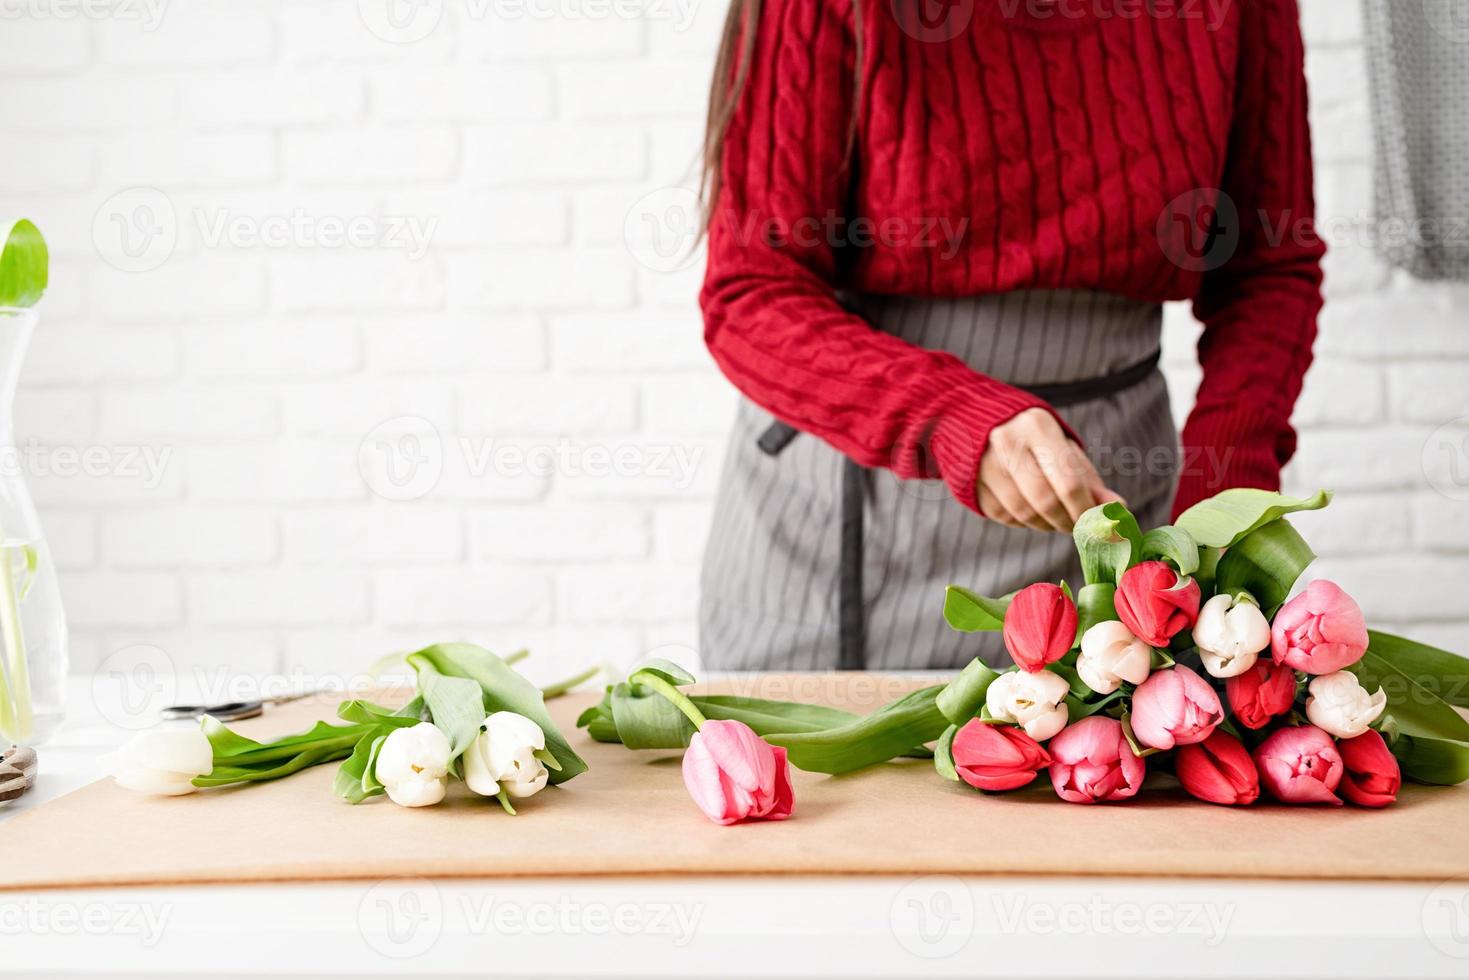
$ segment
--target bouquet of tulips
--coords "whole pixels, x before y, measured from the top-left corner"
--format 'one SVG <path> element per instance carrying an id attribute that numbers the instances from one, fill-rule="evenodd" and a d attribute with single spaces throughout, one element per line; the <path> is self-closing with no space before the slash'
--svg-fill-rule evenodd
<path id="1" fill-rule="evenodd" d="M 1469 706 L 1469 659 L 1367 627 L 1358 604 L 1335 583 L 1317 579 L 1293 596 L 1302 573 L 1315 556 L 1286 515 L 1326 507 L 1330 493 L 1300 498 L 1238 488 L 1197 504 L 1169 526 L 1143 531 L 1124 505 L 1112 502 L 1085 513 L 1074 530 L 1085 582 L 1039 583 L 1000 599 L 950 587 L 943 612 L 950 626 L 963 632 L 1000 631 L 1015 667 L 999 672 L 976 658 L 953 682 L 921 688 L 864 717 L 825 707 L 741 697 L 687 695 L 678 688 L 694 681 L 682 668 L 662 662 L 643 667 L 578 719 L 594 738 L 640 748 L 689 747 L 683 774 L 696 803 L 716 823 L 788 817 L 794 808 L 787 766 L 834 775 L 902 756 L 931 756 L 939 775 L 991 793 L 1020 789 L 1046 772 L 1059 798 L 1074 803 L 1118 802 L 1138 795 L 1149 769 L 1170 769 L 1190 795 L 1214 804 L 1249 805 L 1264 792 L 1281 803 L 1385 806 L 1395 801 L 1402 779 L 1447 786 L 1469 779 L 1469 722 L 1456 708 Z"/>
<path id="2" fill-rule="evenodd" d="M 950 723 L 934 752 L 939 774 L 986 791 L 1004 791 L 1027 785 L 1046 769 L 1058 797 L 1076 804 L 1126 800 L 1138 794 L 1149 766 L 1168 766 L 1189 794 L 1215 804 L 1251 805 L 1264 793 L 1281 803 L 1383 806 L 1395 801 L 1403 776 L 1425 783 L 1454 784 L 1469 778 L 1469 725 L 1453 705 L 1464 705 L 1469 660 L 1367 628 L 1359 605 L 1333 581 L 1318 579 L 1290 598 L 1298 577 L 1315 556 L 1284 515 L 1327 505 L 1329 493 L 1298 499 L 1257 490 L 1231 490 L 1194 506 L 1173 525 L 1143 533 L 1124 506 L 1110 503 L 1085 514 L 1074 532 L 1087 580 L 1075 594 L 1064 584 L 1036 583 L 1005 599 L 992 600 L 951 587 L 944 614 L 958 630 L 999 629 L 1017 668 L 1002 675 L 973 663 L 951 693 Z"/>

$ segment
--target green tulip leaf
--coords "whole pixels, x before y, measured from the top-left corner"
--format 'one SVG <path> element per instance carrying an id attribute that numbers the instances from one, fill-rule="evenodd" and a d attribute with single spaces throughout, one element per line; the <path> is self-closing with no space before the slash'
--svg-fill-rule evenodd
<path id="1" fill-rule="evenodd" d="M 840 727 L 812 733 L 778 734 L 766 737 L 770 743 L 786 747 L 791 764 L 805 771 L 838 774 L 854 771 L 907 754 L 913 747 L 939 738 L 950 723 L 935 702 L 944 685 L 937 685 L 913 692 L 864 717 Z"/>
<path id="2" fill-rule="evenodd" d="M 586 763 L 570 746 L 546 710 L 542 692 L 501 659 L 483 648 L 468 643 L 448 643 L 430 646 L 408 656 L 409 663 L 425 662 L 441 675 L 466 678 L 475 681 L 481 688 L 485 713 L 508 711 L 525 716 L 537 724 L 545 734 L 547 748 L 562 767 L 550 772 L 550 782 L 558 785 L 586 771 Z"/>
<path id="3" fill-rule="evenodd" d="M 1246 591 L 1255 598 L 1268 618 L 1272 616 L 1289 595 L 1292 588 L 1301 574 L 1316 557 L 1307 543 L 1287 520 L 1279 518 L 1242 537 L 1222 555 L 1216 570 L 1215 589 L 1217 593 L 1234 595 Z"/>
<path id="4" fill-rule="evenodd" d="M 1369 650 L 1389 663 L 1398 670 L 1449 703 L 1461 707 L 1469 707 L 1469 659 L 1450 652 L 1399 636 L 1369 629 Z"/>
<path id="5" fill-rule="evenodd" d="M 1190 533 L 1174 524 L 1149 530 L 1143 537 L 1142 559 L 1160 558 L 1173 564 L 1182 576 L 1191 576 L 1198 570 L 1200 561 L 1199 546 Z"/>
<path id="6" fill-rule="evenodd" d="M 1309 497 L 1299 498 L 1254 488 L 1237 488 L 1224 491 L 1187 509 L 1177 520 L 1176 525 L 1190 534 L 1200 545 L 1224 549 L 1232 548 L 1248 535 L 1290 513 L 1321 509 L 1328 505 L 1332 497 L 1330 492 L 1322 490 Z"/>
<path id="7" fill-rule="evenodd" d="M 960 778 L 952 757 L 952 747 L 953 741 L 960 727 L 956 725 L 950 725 L 941 736 L 934 751 L 934 761 L 935 769 L 940 776 L 946 779 L 958 782 Z"/>
<path id="8" fill-rule="evenodd" d="M 649 673 L 661 678 L 677 688 L 695 683 L 695 678 L 682 667 L 668 660 L 660 658 L 654 658 L 636 668 L 634 673 L 641 672 Z"/>
<path id="9" fill-rule="evenodd" d="M 1443 786 L 1459 785 L 1469 779 L 1469 744 L 1456 741 L 1406 735 L 1400 735 L 1389 742 L 1389 748 L 1398 761 L 1404 776 L 1420 783 Z"/>
<path id="10" fill-rule="evenodd" d="M 434 725 L 440 729 L 449 740 L 451 749 L 450 760 L 457 760 L 479 735 L 487 715 L 483 691 L 477 682 L 465 677 L 448 676 L 439 672 L 432 662 L 418 654 L 411 654 L 406 661 L 416 670 L 418 686 Z"/>
<path id="11" fill-rule="evenodd" d="M 954 725 L 963 725 L 976 716 L 985 703 L 986 693 L 991 683 L 1001 675 L 976 657 L 963 670 L 958 677 L 945 686 L 936 699 L 936 704 L 941 713 Z"/>
<path id="12" fill-rule="evenodd" d="M 1098 583 L 1083 586 L 1077 598 L 1078 616 L 1078 642 L 1088 629 L 1100 622 L 1118 620 L 1115 605 L 1116 586 L 1111 583 Z"/>
<path id="13" fill-rule="evenodd" d="M 1115 501 L 1086 510 L 1076 524 L 1072 535 L 1081 561 L 1085 581 L 1088 585 L 1100 583 L 1116 584 L 1125 571 L 1140 560 L 1143 546 L 1143 535 L 1134 516 L 1123 504 Z"/>
<path id="14" fill-rule="evenodd" d="M 950 585 L 946 591 L 944 610 L 944 618 L 953 630 L 964 632 L 991 632 L 1003 629 L 1004 617 L 1013 596 L 1007 596 L 997 599 L 982 596 L 958 586 Z"/>
<path id="15" fill-rule="evenodd" d="M 1352 669 L 1363 687 L 1370 693 L 1380 688 L 1387 694 L 1387 713 L 1400 733 L 1408 736 L 1469 743 L 1469 723 L 1454 707 L 1431 691 L 1380 653 L 1369 650 Z"/>
<path id="16" fill-rule="evenodd" d="M 41 299 L 48 284 L 49 255 L 45 241 L 38 228 L 28 219 L 20 219 L 7 225 L 0 221 L 0 280 L 0 308 L 24 308 L 33 306 Z"/>

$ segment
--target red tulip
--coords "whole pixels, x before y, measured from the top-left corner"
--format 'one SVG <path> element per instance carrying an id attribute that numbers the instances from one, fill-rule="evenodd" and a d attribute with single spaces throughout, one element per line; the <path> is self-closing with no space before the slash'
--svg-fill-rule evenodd
<path id="1" fill-rule="evenodd" d="M 1019 728 L 1007 725 L 987 724 L 975 718 L 956 733 L 952 743 L 952 758 L 958 774 L 968 784 L 982 790 L 1002 791 L 1020 788 L 1033 781 L 1040 770 L 1050 765 L 1051 757 L 1041 745 Z"/>
<path id="2" fill-rule="evenodd" d="M 1196 580 L 1180 576 L 1172 567 L 1161 561 L 1143 562 L 1126 571 L 1120 579 L 1115 597 L 1115 607 L 1119 618 L 1132 633 L 1154 647 L 1166 647 L 1175 634 L 1193 625 L 1200 610 L 1201 592 Z"/>
<path id="3" fill-rule="evenodd" d="M 1176 758 L 1176 773 L 1184 787 L 1191 795 L 1208 802 L 1225 805 L 1247 805 L 1257 801 L 1260 792 L 1259 775 L 1248 751 L 1238 740 L 1224 732 L 1216 731 L 1203 742 L 1179 747 Z"/>
<path id="4" fill-rule="evenodd" d="M 1275 798 L 1284 803 L 1307 804 L 1326 803 L 1339 806 L 1343 803 L 1335 794 L 1343 775 L 1343 760 L 1330 736 L 1314 726 L 1305 725 L 1278 729 L 1255 749 L 1254 757 L 1263 787 Z"/>
<path id="5" fill-rule="evenodd" d="M 1337 745 L 1345 768 L 1345 775 L 1340 785 L 1340 792 L 1353 804 L 1365 807 L 1383 807 L 1395 802 L 1401 783 L 1399 764 L 1378 732 L 1370 729 L 1359 736 L 1339 741 Z"/>
<path id="6" fill-rule="evenodd" d="M 1243 725 L 1253 730 L 1264 728 L 1272 719 L 1289 711 L 1295 701 L 1296 683 L 1295 672 L 1288 667 L 1266 660 L 1260 660 L 1249 670 L 1239 676 L 1228 678 L 1225 682 L 1226 699 L 1232 713 Z"/>
<path id="7" fill-rule="evenodd" d="M 1015 663 L 1023 670 L 1033 673 L 1062 658 L 1075 643 L 1078 621 L 1076 604 L 1058 586 L 1048 583 L 1036 583 L 1018 592 L 1013 598 L 1005 614 L 1003 630 L 1003 640 Z"/>
<path id="8" fill-rule="evenodd" d="M 1124 735 L 1120 722 L 1101 715 L 1092 715 L 1069 726 L 1051 740 L 1049 747 L 1052 758 L 1050 776 L 1058 796 L 1069 802 L 1085 804 L 1126 799 L 1136 795 L 1145 779 L 1146 761 L 1134 754 Z"/>

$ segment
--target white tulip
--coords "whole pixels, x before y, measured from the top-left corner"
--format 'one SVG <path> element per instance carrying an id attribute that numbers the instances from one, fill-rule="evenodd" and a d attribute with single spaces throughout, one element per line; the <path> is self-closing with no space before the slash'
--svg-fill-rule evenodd
<path id="1" fill-rule="evenodd" d="M 512 712 L 502 711 L 488 716 L 483 723 L 481 732 L 464 753 L 463 769 L 465 782 L 472 791 L 484 796 L 496 796 L 502 791 L 511 798 L 524 798 L 534 795 L 547 785 L 549 773 L 535 753 L 545 749 L 545 735 L 541 728 L 529 718 Z"/>
<path id="2" fill-rule="evenodd" d="M 1367 731 L 1371 722 L 1378 718 L 1386 708 L 1387 696 L 1380 687 L 1374 694 L 1369 695 L 1354 674 L 1347 670 L 1314 677 L 1309 683 L 1306 713 L 1309 721 L 1318 728 L 1338 738 L 1353 738 Z"/>
<path id="3" fill-rule="evenodd" d="M 154 795 L 174 796 L 189 794 L 197 788 L 191 783 L 195 777 L 207 775 L 213 770 L 213 749 L 207 737 L 199 728 L 170 728 L 142 732 L 136 735 L 111 758 L 114 776 L 118 784 L 129 789 Z"/>
<path id="4" fill-rule="evenodd" d="M 1222 594 L 1210 598 L 1201 609 L 1192 632 L 1192 636 L 1206 671 L 1212 676 L 1221 679 L 1242 675 L 1256 664 L 1259 653 L 1271 645 L 1271 626 L 1258 605 L 1248 599 L 1237 602 L 1233 596 Z"/>
<path id="5" fill-rule="evenodd" d="M 995 720 L 1017 724 L 1031 737 L 1038 741 L 1045 741 L 1061 731 L 1067 723 L 1068 713 L 1064 700 L 1070 689 L 1065 679 L 1055 673 L 1044 670 L 1032 673 L 1017 670 L 1001 675 L 992 682 L 986 692 L 986 703 L 990 716 Z"/>
<path id="6" fill-rule="evenodd" d="M 445 796 L 451 749 L 447 736 L 432 723 L 425 722 L 409 727 L 396 729 L 388 735 L 379 749 L 373 772 L 392 801 L 407 808 L 438 804 Z"/>
<path id="7" fill-rule="evenodd" d="M 1136 685 L 1146 680 L 1151 670 L 1152 648 L 1119 621 L 1102 621 L 1088 628 L 1082 638 L 1076 668 L 1083 682 L 1096 693 L 1106 695 L 1115 692 L 1123 681 Z"/>

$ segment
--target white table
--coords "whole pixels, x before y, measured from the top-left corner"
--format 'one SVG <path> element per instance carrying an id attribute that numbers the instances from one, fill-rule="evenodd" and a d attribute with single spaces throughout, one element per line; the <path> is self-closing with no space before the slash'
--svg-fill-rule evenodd
<path id="1" fill-rule="evenodd" d="M 1018 877 L 760 877 L 459 880 L 75 890 L 0 894 L 0 973 L 93 976 L 229 974 L 363 976 L 408 972 L 439 975 L 842 976 L 1300 976 L 1304 977 L 1469 976 L 1469 881 L 1418 884 Z M 78 686 L 67 728 L 42 753 L 37 789 L 0 815 L 0 861 L 7 818 L 84 784 L 102 773 L 101 755 L 128 735 L 104 721 L 86 686 Z M 982 825 L 973 827 L 976 845 L 984 845 Z"/>

